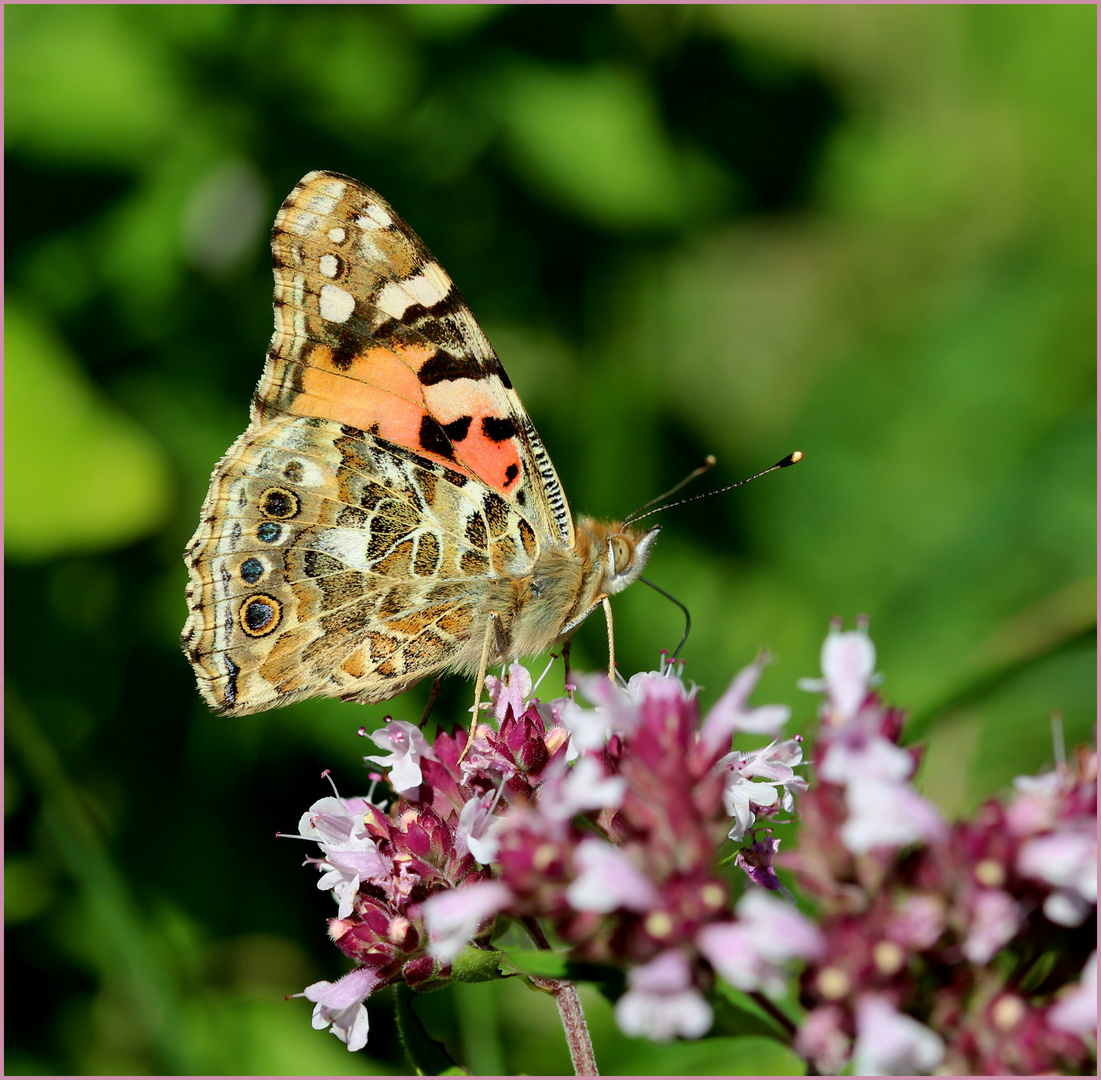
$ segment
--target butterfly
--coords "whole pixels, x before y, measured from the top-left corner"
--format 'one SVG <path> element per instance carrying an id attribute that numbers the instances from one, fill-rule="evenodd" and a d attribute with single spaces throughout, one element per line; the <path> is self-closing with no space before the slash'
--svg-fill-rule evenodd
<path id="1" fill-rule="evenodd" d="M 246 429 L 214 469 L 198 528 L 186 549 L 189 616 L 180 637 L 204 699 L 219 714 L 242 715 L 320 695 L 367 703 L 385 701 L 427 677 L 450 671 L 476 676 L 481 687 L 488 667 L 548 650 L 565 640 L 590 613 L 603 605 L 612 642 L 609 598 L 639 577 L 658 530 L 572 517 L 554 467 L 502 364 L 452 281 L 414 232 L 378 194 L 351 177 L 312 171 L 297 184 L 278 212 L 272 234 L 275 328 Z"/>
<path id="2" fill-rule="evenodd" d="M 455 671 L 484 679 L 488 666 L 545 651 L 564 641 L 591 612 L 603 606 L 612 643 L 610 598 L 639 577 L 658 530 L 572 517 L 557 474 L 500 361 L 454 284 L 413 231 L 379 195 L 349 176 L 318 171 L 304 176 L 281 207 L 272 234 L 275 328 L 247 428 L 216 466 L 195 534 L 186 548 L 188 617 L 181 639 L 205 700 L 214 711 L 233 717 L 321 695 L 368 703 L 387 700 L 426 677 Z"/>

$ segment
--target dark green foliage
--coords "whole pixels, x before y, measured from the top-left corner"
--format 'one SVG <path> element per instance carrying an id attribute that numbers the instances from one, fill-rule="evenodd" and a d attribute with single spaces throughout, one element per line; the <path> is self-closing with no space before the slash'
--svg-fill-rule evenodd
<path id="1" fill-rule="evenodd" d="M 347 796 L 365 789 L 357 727 L 420 716 L 427 686 L 376 708 L 313 702 L 227 724 L 203 709 L 176 638 L 185 616 L 183 552 L 214 463 L 243 427 L 272 326 L 267 232 L 280 201 L 307 170 L 338 169 L 376 187 L 420 233 L 462 289 L 501 355 L 557 466 L 575 513 L 624 514 L 674 483 L 712 451 L 720 460 L 706 484 L 728 484 L 800 448 L 807 460 L 745 489 L 668 512 L 647 574 L 692 609 L 686 676 L 702 684 L 705 708 L 763 645 L 776 655 L 757 698 L 792 702 L 798 727 L 812 721 L 813 699 L 794 690 L 797 677 L 814 675 L 829 617 L 869 614 L 889 700 L 912 705 L 928 743 L 923 789 L 952 815 L 1050 759 L 1049 713 L 1060 711 L 1071 744 L 1093 727 L 1095 667 L 1095 11 L 1091 6 L 278 6 L 26 5 L 5 8 L 6 88 L 7 963 L 7 1073 L 322 1074 L 407 1071 L 387 1002 L 372 1003 L 369 1048 L 359 1056 L 309 1026 L 309 1003 L 281 997 L 346 969 L 324 933 L 332 909 L 296 841 L 273 839 L 328 789 L 319 772 L 329 766 Z M 552 1001 L 512 980 L 425 995 L 463 1065 L 538 1074 L 569 1068 Z M 653 1048 L 618 1037 L 606 1006 L 590 998 L 597 1057 L 606 1072 L 787 1072 L 798 1066 L 774 1040 L 758 1037 Z M 681 615 L 657 594 L 638 586 L 615 600 L 618 659 L 626 674 L 649 667 L 680 638 Z M 574 666 L 600 669 L 605 630 L 592 623 L 576 637 Z M 447 682 L 435 718 L 449 726 L 471 703 L 467 683 Z"/>

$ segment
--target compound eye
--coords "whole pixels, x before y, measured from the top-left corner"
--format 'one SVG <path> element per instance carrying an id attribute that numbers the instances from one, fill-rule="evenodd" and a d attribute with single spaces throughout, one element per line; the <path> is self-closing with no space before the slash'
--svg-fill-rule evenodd
<path id="1" fill-rule="evenodd" d="M 623 536 L 614 536 L 608 541 L 611 554 L 614 570 L 617 575 L 621 575 L 629 569 L 633 560 L 633 547 Z"/>

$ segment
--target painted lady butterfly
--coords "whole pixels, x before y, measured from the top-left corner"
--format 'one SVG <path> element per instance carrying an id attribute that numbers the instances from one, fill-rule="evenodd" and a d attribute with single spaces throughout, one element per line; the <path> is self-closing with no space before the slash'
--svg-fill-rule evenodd
<path id="1" fill-rule="evenodd" d="M 189 616 L 181 637 L 204 698 L 216 712 L 237 716 L 323 694 L 361 702 L 383 702 L 430 675 L 457 670 L 484 680 L 487 666 L 544 651 L 567 638 L 590 613 L 603 604 L 611 630 L 610 597 L 638 578 L 658 530 L 572 518 L 558 476 L 500 361 L 451 280 L 414 233 L 378 194 L 345 175 L 313 171 L 296 186 L 277 214 L 273 235 L 275 330 L 244 434 L 232 445 L 213 473 L 198 528 L 187 549 Z"/>

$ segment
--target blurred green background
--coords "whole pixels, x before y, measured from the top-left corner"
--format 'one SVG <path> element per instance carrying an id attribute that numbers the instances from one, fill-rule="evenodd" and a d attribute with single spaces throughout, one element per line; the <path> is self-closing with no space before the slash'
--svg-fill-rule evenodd
<path id="1" fill-rule="evenodd" d="M 929 742 L 922 785 L 952 815 L 1051 760 L 1050 713 L 1062 713 L 1069 743 L 1091 737 L 1095 697 L 1095 9 L 1091 6 L 38 6 L 5 8 L 6 85 L 7 1019 L 6 1073 L 406 1073 L 385 1000 L 372 1001 L 369 1049 L 359 1056 L 309 1026 L 309 1004 L 281 997 L 346 969 L 324 932 L 331 906 L 297 842 L 273 838 L 328 789 L 319 772 L 331 766 L 345 795 L 364 790 L 359 725 L 420 716 L 426 687 L 382 707 L 313 703 L 228 722 L 206 713 L 176 639 L 185 617 L 183 552 L 215 461 L 243 428 L 272 327 L 267 234 L 279 203 L 307 170 L 337 169 L 376 187 L 415 228 L 458 282 L 506 364 L 555 461 L 575 512 L 622 516 L 675 482 L 710 451 L 720 464 L 696 491 L 735 481 L 800 448 L 806 462 L 743 489 L 668 512 L 647 574 L 691 608 L 694 630 L 683 657 L 707 707 L 762 646 L 775 654 L 756 699 L 791 702 L 797 727 L 813 721 L 815 701 L 794 683 L 814 673 L 830 616 L 869 615 L 887 698 L 911 710 L 911 733 Z M 423 1016 L 476 1073 L 569 1071 L 551 1001 L 512 982 L 427 995 Z M 605 1073 L 788 1073 L 794 1066 L 774 1044 L 754 1039 L 656 1049 L 616 1035 L 608 1005 L 590 995 L 596 1054 Z M 625 673 L 650 667 L 683 629 L 675 607 L 640 585 L 616 600 L 618 658 Z M 599 619 L 577 636 L 575 665 L 599 669 L 606 647 Z M 439 716 L 460 717 L 471 687 L 450 679 Z"/>

